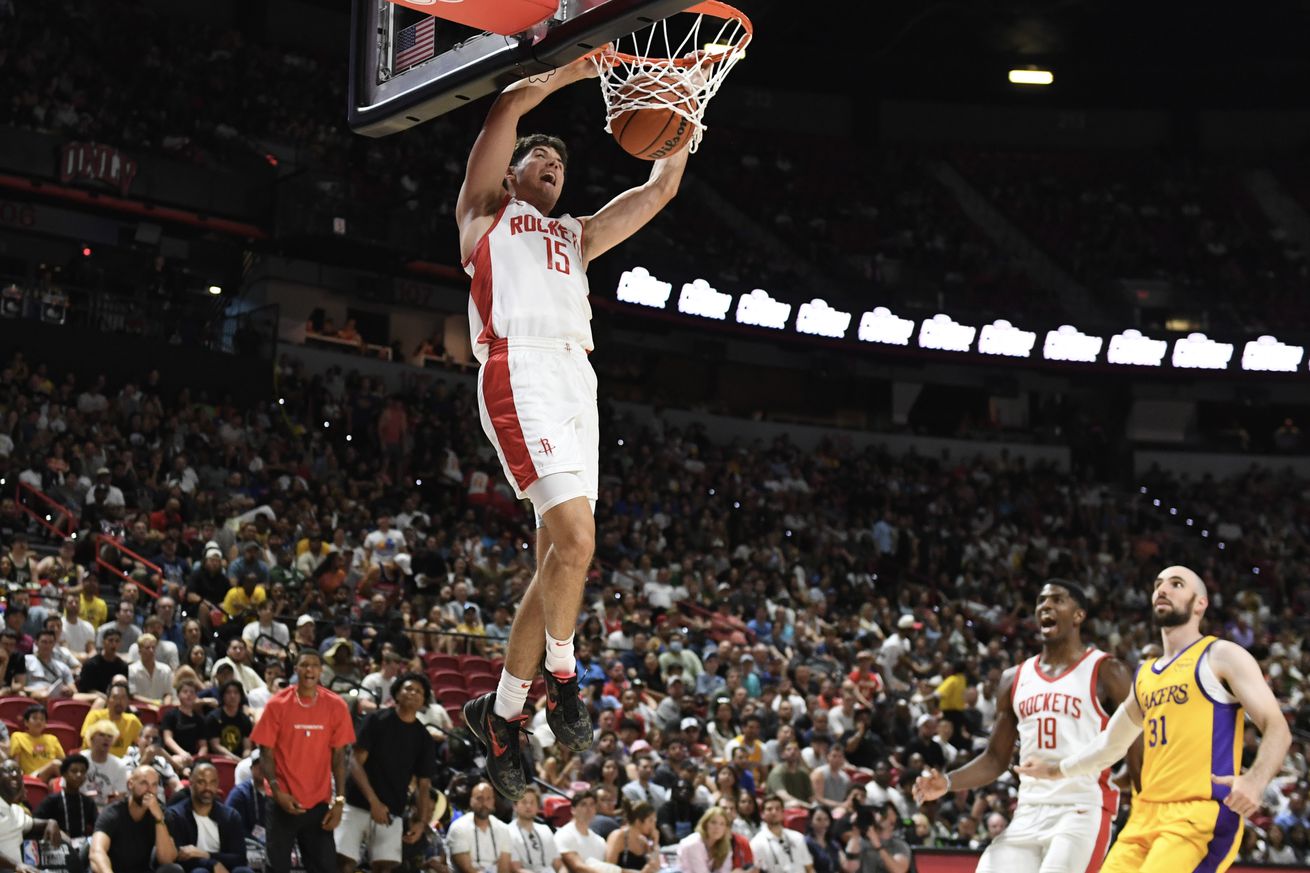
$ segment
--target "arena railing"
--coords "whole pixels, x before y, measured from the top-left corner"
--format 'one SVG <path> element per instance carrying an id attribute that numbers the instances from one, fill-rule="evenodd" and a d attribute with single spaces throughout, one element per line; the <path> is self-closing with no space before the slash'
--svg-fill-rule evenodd
<path id="1" fill-rule="evenodd" d="M 107 535 L 97 533 L 95 539 L 96 567 L 118 578 L 125 583 L 131 583 L 153 598 L 158 599 L 161 595 L 159 588 L 163 575 L 163 570 L 156 564 L 132 550 L 116 539 Z M 106 551 L 111 553 L 115 552 L 127 555 L 150 572 L 154 587 L 126 573 L 117 565 L 105 559 Z"/>
<path id="2" fill-rule="evenodd" d="M 15 500 L 18 506 L 34 521 L 52 535 L 61 539 L 77 538 L 78 518 L 65 506 L 29 484 L 20 480 L 16 483 Z M 32 503 L 42 505 L 42 509 L 34 509 Z"/>

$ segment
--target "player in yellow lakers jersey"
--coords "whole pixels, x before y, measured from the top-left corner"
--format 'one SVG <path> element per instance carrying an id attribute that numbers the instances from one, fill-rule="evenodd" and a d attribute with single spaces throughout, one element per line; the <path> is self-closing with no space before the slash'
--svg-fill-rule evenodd
<path id="1" fill-rule="evenodd" d="M 1100 873 L 1221 873 L 1231 865 L 1241 842 L 1242 818 L 1253 814 L 1268 783 L 1280 767 L 1291 743 L 1289 729 L 1255 659 L 1241 646 L 1200 633 L 1200 623 L 1208 604 L 1206 587 L 1197 574 L 1183 566 L 1167 567 L 1154 582 L 1153 617 L 1162 634 L 1163 656 L 1140 665 L 1131 693 L 1117 709 L 1105 731 L 1081 752 L 1057 762 L 1028 759 L 1017 769 L 1020 774 L 1041 778 L 1060 778 L 1096 772 L 1120 758 L 1139 734 L 1145 737 L 1140 790 L 1127 823 L 1106 858 Z M 1255 761 L 1247 773 L 1240 773 L 1244 715 L 1249 715 L 1262 739 Z"/>

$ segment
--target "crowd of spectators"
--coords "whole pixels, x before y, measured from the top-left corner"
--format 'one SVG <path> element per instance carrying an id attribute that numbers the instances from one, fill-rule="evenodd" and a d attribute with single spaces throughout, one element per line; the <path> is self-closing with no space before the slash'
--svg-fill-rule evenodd
<path id="1" fill-rule="evenodd" d="M 787 441 L 716 444 L 697 428 L 641 427 L 604 409 L 596 558 L 578 631 L 579 674 L 598 726 L 594 750 L 573 756 L 554 744 L 541 715 L 531 730 L 534 772 L 568 793 L 590 785 L 601 817 L 626 822 L 626 850 L 684 839 L 708 806 L 721 806 L 746 842 L 760 834 L 763 795 L 781 798 L 780 816 L 810 834 L 816 869 L 836 870 L 834 843 L 871 824 L 911 846 L 980 848 L 1004 827 L 1016 797 L 1013 779 L 916 808 L 907 787 L 921 768 L 963 763 L 986 742 L 1000 672 L 1036 650 L 1032 606 L 1039 582 L 1054 575 L 1083 584 L 1095 605 L 1083 635 L 1134 665 L 1158 642 L 1142 616 L 1151 579 L 1165 562 L 1193 565 L 1214 591 L 1209 628 L 1247 645 L 1259 658 L 1299 738 L 1251 831 L 1249 857 L 1307 858 L 1305 738 L 1310 731 L 1310 651 L 1304 647 L 1310 591 L 1293 583 L 1307 572 L 1305 481 L 1257 471 L 1232 482 L 1176 480 L 1157 472 L 1126 492 L 1012 458 L 990 461 L 857 451 L 836 438 L 808 452 Z M 420 377 L 399 396 L 352 372 L 309 373 L 293 360 L 280 361 L 276 404 L 162 392 L 156 376 L 131 384 L 85 383 L 17 355 L 0 372 L 0 578 L 8 591 L 0 650 L 6 691 L 45 706 L 16 714 L 8 749 L 28 774 L 52 780 L 80 745 L 91 772 L 80 783 L 101 802 L 121 789 L 132 761 L 153 763 L 167 795 L 199 758 L 226 757 L 249 769 L 249 734 L 267 696 L 288 681 L 287 651 L 312 644 L 327 654 L 324 680 L 363 712 L 389 703 L 385 689 L 408 665 L 425 668 L 450 655 L 494 660 L 509 631 L 509 610 L 532 576 L 529 515 L 512 500 L 481 433 L 468 386 Z M 458 739 L 458 707 L 438 680 L 437 700 L 423 712 L 448 766 L 440 783 L 456 812 L 470 811 L 467 744 Z M 19 481 L 65 505 L 79 518 L 79 538 L 55 544 L 13 498 Z M 72 737 L 46 728 L 80 705 Z"/>

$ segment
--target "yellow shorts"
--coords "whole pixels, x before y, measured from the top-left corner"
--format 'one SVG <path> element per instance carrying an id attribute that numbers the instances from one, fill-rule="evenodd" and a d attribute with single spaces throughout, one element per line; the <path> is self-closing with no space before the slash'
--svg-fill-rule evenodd
<path id="1" fill-rule="evenodd" d="M 1194 801 L 1170 803 L 1153 803 L 1135 799 L 1129 820 L 1113 844 L 1101 868 L 1102 873 L 1223 873 L 1233 862 L 1241 842 L 1243 823 L 1238 815 L 1217 801 Z"/>

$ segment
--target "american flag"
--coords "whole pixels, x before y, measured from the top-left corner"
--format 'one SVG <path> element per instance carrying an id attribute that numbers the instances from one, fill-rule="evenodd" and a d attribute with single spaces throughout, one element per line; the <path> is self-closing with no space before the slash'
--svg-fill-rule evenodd
<path id="1" fill-rule="evenodd" d="M 402 70 L 433 56 L 435 47 L 435 17 L 425 16 L 420 22 L 402 29 L 396 37 L 393 69 Z"/>

